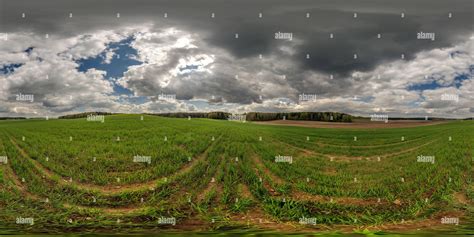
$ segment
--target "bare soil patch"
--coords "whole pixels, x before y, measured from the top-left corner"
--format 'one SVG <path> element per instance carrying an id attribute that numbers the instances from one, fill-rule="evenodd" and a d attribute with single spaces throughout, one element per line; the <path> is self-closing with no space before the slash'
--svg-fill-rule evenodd
<path id="1" fill-rule="evenodd" d="M 141 206 L 137 206 L 117 207 L 112 208 L 108 207 L 102 207 L 96 206 L 98 207 L 89 206 L 73 205 L 66 203 L 62 204 L 64 208 L 72 209 L 76 208 L 80 210 L 98 210 L 106 214 L 113 215 L 124 215 L 133 213 L 141 211 L 144 208 Z"/>
<path id="2" fill-rule="evenodd" d="M 205 189 L 200 193 L 199 194 L 197 197 L 198 202 L 202 202 L 205 198 L 207 194 L 208 195 L 213 189 L 216 190 L 217 190 L 217 184 L 214 180 L 214 182 L 209 182 L 209 183 Z"/>
<path id="3" fill-rule="evenodd" d="M 376 226 L 367 227 L 367 229 L 372 230 L 379 230 L 397 232 L 406 232 L 416 230 L 427 230 L 446 229 L 453 228 L 455 225 L 445 224 L 441 224 L 441 218 L 446 217 L 457 217 L 461 219 L 464 215 L 464 213 L 460 211 L 452 211 L 448 212 L 439 212 L 426 219 L 420 220 L 408 220 L 401 223 L 386 223 Z"/>
<path id="4" fill-rule="evenodd" d="M 272 217 L 263 211 L 263 209 L 259 206 L 255 206 L 257 207 L 252 208 L 246 212 L 231 216 L 231 221 L 237 224 L 244 225 L 255 228 L 265 230 L 276 230 L 286 232 L 298 231 L 302 231 L 303 229 L 295 223 L 289 222 L 283 222 L 276 220 Z"/>
<path id="5" fill-rule="evenodd" d="M 469 203 L 469 199 L 468 198 L 464 193 L 460 192 L 457 192 L 453 194 L 455 201 L 461 204 L 467 205 Z"/>
<path id="6" fill-rule="evenodd" d="M 253 199 L 254 199 L 253 196 L 250 191 L 249 187 L 245 184 L 242 183 L 238 185 L 239 194 L 240 194 L 242 198 Z"/>

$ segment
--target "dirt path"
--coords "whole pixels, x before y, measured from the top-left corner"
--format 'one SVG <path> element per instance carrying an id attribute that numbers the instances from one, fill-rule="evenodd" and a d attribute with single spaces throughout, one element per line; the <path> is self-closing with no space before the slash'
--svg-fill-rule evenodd
<path id="1" fill-rule="evenodd" d="M 75 205 L 77 204 L 72 205 L 67 203 L 62 203 L 63 207 L 67 209 L 74 209 L 91 211 L 94 210 L 98 210 L 103 213 L 105 214 L 112 215 L 125 215 L 135 213 L 139 213 L 145 209 L 146 207 L 142 206 L 138 206 L 116 207 L 111 208 L 109 207 L 102 207 L 96 206 L 98 207 Z"/>

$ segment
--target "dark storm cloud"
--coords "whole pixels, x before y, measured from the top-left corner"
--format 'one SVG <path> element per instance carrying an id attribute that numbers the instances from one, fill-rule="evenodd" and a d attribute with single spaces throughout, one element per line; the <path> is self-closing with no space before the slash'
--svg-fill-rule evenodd
<path id="1" fill-rule="evenodd" d="M 233 24 L 225 25 L 219 25 L 215 32 L 208 39 L 210 44 L 227 49 L 234 55 L 239 58 L 250 57 L 262 54 L 266 54 L 270 52 L 275 41 L 272 37 L 277 30 L 276 26 L 266 26 L 263 24 L 254 24 L 247 22 L 240 25 L 231 25 Z M 235 34 L 238 34 L 237 39 Z"/>
<path id="2" fill-rule="evenodd" d="M 133 1 L 113 0 L 91 1 L 55 0 L 33 1 L 19 0 L 11 1 L 1 0 L 2 32 L 10 32 L 29 30 L 39 33 L 74 35 L 97 28 L 105 29 L 124 24 L 131 25 L 153 20 L 158 25 L 169 24 L 198 33 L 203 34 L 210 44 L 226 49 L 236 57 L 243 58 L 269 53 L 281 43 L 273 38 L 276 31 L 292 32 L 295 38 L 303 41 L 293 59 L 298 61 L 303 70 L 311 70 L 343 76 L 355 70 L 366 71 L 381 63 L 399 58 L 403 52 L 408 60 L 421 50 L 450 46 L 461 40 L 465 40 L 472 31 L 473 2 L 469 0 L 443 1 L 424 0 L 420 1 L 396 0 L 398 1 L 377 0 L 349 2 L 345 1 L 236 1 L 219 1 L 215 0 L 193 1 L 157 1 L 145 0 Z M 418 31 L 437 33 L 435 42 L 415 40 Z M 453 12 L 453 18 L 447 19 L 448 12 Z M 23 12 L 27 14 L 27 19 L 20 19 Z M 402 11 L 406 14 L 404 20 L 399 16 Z M 378 33 L 382 33 L 382 39 L 375 39 Z M 335 39 L 329 40 L 330 32 L 334 34 Z M 305 57 L 306 52 L 312 56 L 308 61 Z M 358 17 L 354 19 L 352 13 L 357 11 Z M 353 54 L 358 54 L 358 60 L 353 60 Z M 211 19 L 210 13 L 215 13 L 216 18 Z M 164 12 L 168 13 L 168 19 L 163 18 Z M 69 12 L 73 12 L 73 18 L 68 18 Z M 259 11 L 263 14 L 263 18 L 258 18 Z M 310 18 L 304 17 L 307 12 L 311 14 Z M 116 19 L 116 13 L 120 13 L 120 19 Z M 235 33 L 239 33 L 239 38 L 235 40 Z"/>

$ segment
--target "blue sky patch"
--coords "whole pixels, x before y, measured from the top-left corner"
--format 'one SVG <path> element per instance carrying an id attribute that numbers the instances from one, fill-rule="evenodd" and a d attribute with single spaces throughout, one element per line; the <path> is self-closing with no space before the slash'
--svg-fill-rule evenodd
<path id="1" fill-rule="evenodd" d="M 410 85 L 408 88 L 409 91 L 414 91 L 433 90 L 442 87 L 442 86 L 435 81 L 430 81 L 432 82 L 418 84 Z"/>
<path id="2" fill-rule="evenodd" d="M 457 76 L 454 79 L 454 86 L 455 84 L 456 88 L 459 88 L 461 86 L 463 81 L 468 80 L 469 80 L 471 75 L 467 74 L 461 74 Z"/>
<path id="3" fill-rule="evenodd" d="M 16 69 L 20 68 L 23 64 L 19 63 L 12 63 L 14 64 L 0 65 L 0 74 L 4 74 L 5 75 L 13 73 Z"/>
<path id="4" fill-rule="evenodd" d="M 199 67 L 199 65 L 194 65 L 190 64 L 192 65 L 187 65 L 184 67 L 179 68 L 180 71 L 191 70 L 197 70 Z"/>
<path id="5" fill-rule="evenodd" d="M 29 47 L 25 50 L 23 51 L 26 53 L 28 54 L 26 55 L 30 55 L 34 48 L 35 47 Z"/>
<path id="6" fill-rule="evenodd" d="M 472 77 L 472 75 L 474 72 L 474 65 L 470 65 L 469 69 L 469 73 L 465 73 L 459 74 L 458 75 L 454 77 L 454 81 L 452 84 L 448 85 L 440 85 L 437 81 L 433 79 L 431 82 L 415 84 L 408 86 L 407 90 L 412 91 L 413 91 L 434 90 L 443 87 L 449 87 L 454 86 L 458 88 L 462 86 L 463 81 L 468 80 Z"/>
<path id="7" fill-rule="evenodd" d="M 457 51 L 450 52 L 450 57 L 453 58 L 458 56 L 459 55 L 464 55 L 462 54 L 466 55 L 467 53 L 462 51 L 456 50 Z"/>
<path id="8" fill-rule="evenodd" d="M 366 103 L 370 103 L 376 98 L 373 96 L 366 96 L 364 97 L 358 96 L 357 95 L 355 100 L 357 101 L 361 101 Z"/>
<path id="9" fill-rule="evenodd" d="M 130 66 L 143 64 L 139 61 L 132 58 L 137 55 L 137 50 L 129 46 L 134 39 L 133 35 L 121 41 L 109 43 L 104 51 L 98 55 L 94 57 L 90 57 L 85 59 L 80 59 L 76 61 L 79 65 L 78 70 L 80 72 L 85 72 L 90 69 L 94 68 L 98 70 L 106 71 L 106 77 L 108 80 L 112 80 L 112 78 L 121 78 Z M 114 90 L 115 94 L 125 94 L 130 95 L 133 93 L 131 91 L 121 86 L 114 83 Z M 111 50 L 114 52 L 113 58 L 111 59 L 110 63 L 105 63 L 106 53 Z"/>

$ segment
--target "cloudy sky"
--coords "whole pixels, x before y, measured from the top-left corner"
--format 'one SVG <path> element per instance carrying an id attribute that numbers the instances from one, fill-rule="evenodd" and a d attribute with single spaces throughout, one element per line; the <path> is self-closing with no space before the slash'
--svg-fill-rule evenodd
<path id="1" fill-rule="evenodd" d="M 249 111 L 338 111 L 356 115 L 385 114 L 392 116 L 407 116 L 472 117 L 474 113 L 473 50 L 474 35 L 473 22 L 474 2 L 470 0 L 372 0 L 342 1 L 298 0 L 294 1 L 266 0 L 253 1 L 241 0 L 159 0 L 79 0 L 0 0 L 0 116 L 53 116 L 88 111 L 142 113 L 214 111 L 218 110 L 239 113 Z"/>

